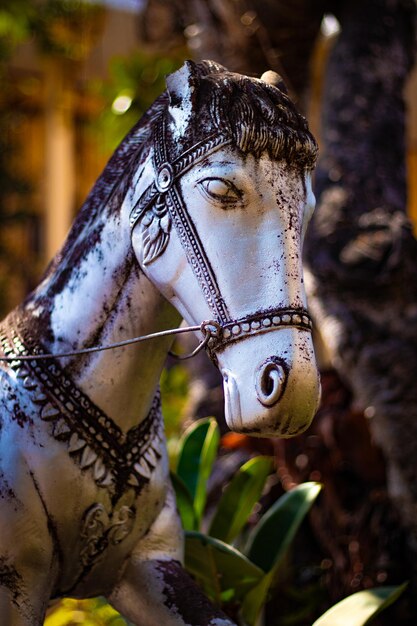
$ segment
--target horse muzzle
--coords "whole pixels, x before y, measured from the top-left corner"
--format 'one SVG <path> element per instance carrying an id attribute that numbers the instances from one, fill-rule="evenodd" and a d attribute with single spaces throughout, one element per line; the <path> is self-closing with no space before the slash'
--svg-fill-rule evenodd
<path id="1" fill-rule="evenodd" d="M 226 332 L 226 338 L 215 351 L 215 359 L 223 377 L 226 422 L 233 431 L 261 437 L 291 437 L 301 433 L 309 426 L 317 410 L 320 398 L 320 382 L 314 354 L 309 317 L 298 314 L 294 324 L 292 318 L 287 325 L 281 323 L 274 326 L 256 328 L 237 338 L 237 332 L 233 337 L 233 327 L 230 341 Z"/>

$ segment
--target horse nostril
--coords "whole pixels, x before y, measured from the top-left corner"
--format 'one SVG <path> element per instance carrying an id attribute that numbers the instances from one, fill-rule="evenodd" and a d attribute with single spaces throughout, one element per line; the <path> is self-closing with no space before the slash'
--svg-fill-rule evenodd
<path id="1" fill-rule="evenodd" d="M 264 406 L 273 406 L 280 398 L 284 390 L 287 376 L 281 360 L 276 357 L 272 357 L 260 365 L 256 373 L 255 378 L 255 386 L 258 399 Z"/>

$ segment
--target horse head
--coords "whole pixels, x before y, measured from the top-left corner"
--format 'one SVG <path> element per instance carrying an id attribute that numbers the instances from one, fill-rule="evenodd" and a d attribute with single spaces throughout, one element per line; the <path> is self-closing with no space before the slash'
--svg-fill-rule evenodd
<path id="1" fill-rule="evenodd" d="M 304 233 L 314 207 L 310 176 L 318 149 L 304 119 L 296 110 L 277 75 L 269 71 L 261 80 L 232 73 L 212 62 L 188 63 L 167 78 L 168 96 L 166 107 L 154 123 L 152 145 L 139 181 L 134 175 L 132 189 L 128 195 L 133 248 L 142 270 L 191 325 L 209 321 L 203 328 L 211 335 L 206 350 L 223 375 L 226 420 L 232 430 L 253 435 L 290 437 L 306 429 L 314 416 L 319 400 L 320 388 L 311 335 L 311 320 L 306 307 L 301 256 Z"/>

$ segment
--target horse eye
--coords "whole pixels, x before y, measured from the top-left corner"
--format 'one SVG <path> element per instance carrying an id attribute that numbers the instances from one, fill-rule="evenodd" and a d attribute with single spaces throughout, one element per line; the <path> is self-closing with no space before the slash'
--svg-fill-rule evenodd
<path id="1" fill-rule="evenodd" d="M 218 178 L 211 178 L 203 180 L 199 183 L 206 195 L 207 195 L 211 198 L 224 202 L 231 203 L 236 203 L 242 199 L 242 192 L 238 190 L 234 184 L 230 181 Z"/>

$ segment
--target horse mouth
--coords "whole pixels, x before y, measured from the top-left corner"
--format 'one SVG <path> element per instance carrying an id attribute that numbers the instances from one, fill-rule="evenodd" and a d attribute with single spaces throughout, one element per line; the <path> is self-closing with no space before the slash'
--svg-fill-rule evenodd
<path id="1" fill-rule="evenodd" d="M 239 391 L 236 381 L 232 373 L 227 370 L 222 370 L 224 395 L 225 401 L 225 419 L 231 430 L 241 431 L 243 425 L 242 422 L 242 416 Z"/>
<path id="2" fill-rule="evenodd" d="M 309 426 L 317 409 L 320 395 L 320 387 L 317 371 L 311 362 L 307 369 L 293 371 L 284 359 L 272 356 L 264 360 L 251 373 L 251 362 L 245 361 L 248 370 L 244 372 L 245 376 L 235 374 L 231 368 L 222 367 L 226 423 L 232 431 L 257 437 L 272 437 L 289 438 L 300 434 Z"/>

